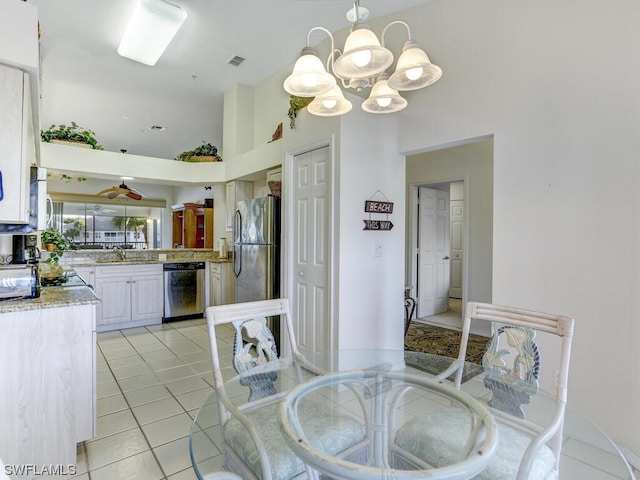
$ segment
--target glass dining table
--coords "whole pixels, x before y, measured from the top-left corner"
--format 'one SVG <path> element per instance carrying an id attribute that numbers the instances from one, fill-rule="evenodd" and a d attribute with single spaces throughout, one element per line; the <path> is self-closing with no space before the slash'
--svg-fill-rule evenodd
<path id="1" fill-rule="evenodd" d="M 273 384 L 277 392 L 297 394 L 300 389 L 299 373 L 302 368 L 306 384 L 318 383 L 318 377 L 337 375 L 352 375 L 355 371 L 360 378 L 363 372 L 393 372 L 393 376 L 406 375 L 413 380 L 426 385 L 453 364 L 454 358 L 416 352 L 389 350 L 339 350 L 341 351 L 304 353 L 298 359 L 286 358 L 260 367 L 262 373 L 269 371 L 278 372 Z M 559 474 L 559 479 L 603 480 L 610 479 L 636 480 L 630 468 L 614 444 L 603 431 L 572 409 L 569 401 L 565 416 Z M 193 422 L 190 435 L 189 448 L 193 469 L 198 479 L 228 479 L 235 477 L 224 471 L 224 457 L 221 444 L 222 432 L 218 410 L 218 400 L 214 391 L 200 408 Z M 483 384 L 483 368 L 473 363 L 464 363 L 461 391 L 473 409 L 486 406 L 492 394 Z M 540 425 L 545 425 L 551 422 L 554 411 L 555 401 L 553 396 L 540 391 L 524 408 L 528 419 Z M 227 393 L 235 404 L 239 406 L 246 403 L 251 393 L 252 383 L 246 381 L 246 376 L 236 375 L 231 366 L 224 374 L 228 379 L 225 385 Z M 442 392 L 426 396 L 427 400 L 411 403 L 411 407 L 403 408 L 403 414 L 417 416 L 442 404 Z M 285 396 L 284 403 L 291 401 L 290 396 Z M 382 478 L 373 474 L 369 478 Z M 444 397 L 445 402 L 452 400 Z M 287 429 L 291 425 L 283 425 Z"/>

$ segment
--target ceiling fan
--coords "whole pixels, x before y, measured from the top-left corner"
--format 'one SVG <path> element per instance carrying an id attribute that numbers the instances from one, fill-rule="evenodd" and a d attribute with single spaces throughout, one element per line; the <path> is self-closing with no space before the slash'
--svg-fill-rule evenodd
<path id="1" fill-rule="evenodd" d="M 109 199 L 113 199 L 119 195 L 123 195 L 136 200 L 142 200 L 143 194 L 137 190 L 127 186 L 123 181 L 119 186 L 113 186 L 109 188 L 97 193 L 97 195 L 108 194 L 106 195 Z"/>
<path id="2" fill-rule="evenodd" d="M 92 215 L 99 215 L 112 213 L 116 213 L 116 210 L 105 208 L 101 205 L 96 204 L 91 208 L 86 210 L 86 212 Z"/>

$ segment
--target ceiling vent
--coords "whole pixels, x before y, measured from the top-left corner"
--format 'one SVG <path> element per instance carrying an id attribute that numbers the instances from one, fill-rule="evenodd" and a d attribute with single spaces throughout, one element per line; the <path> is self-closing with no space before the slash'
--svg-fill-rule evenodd
<path id="1" fill-rule="evenodd" d="M 245 58 L 241 57 L 236 55 L 229 59 L 227 63 L 233 66 L 237 66 L 236 67 L 242 64 L 245 60 Z"/>

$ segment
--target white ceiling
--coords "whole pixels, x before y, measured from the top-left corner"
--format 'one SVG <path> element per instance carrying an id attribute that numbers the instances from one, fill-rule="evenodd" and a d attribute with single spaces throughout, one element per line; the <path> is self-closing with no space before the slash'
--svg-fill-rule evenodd
<path id="1" fill-rule="evenodd" d="M 296 59 L 306 40 L 306 32 L 315 25 L 321 25 L 333 32 L 349 26 L 344 14 L 353 6 L 353 0 L 172 0 L 187 11 L 187 19 L 173 41 L 155 66 L 151 67 L 120 57 L 115 51 L 135 5 L 135 0 L 27 0 L 38 7 L 41 32 L 42 86 L 41 125 L 45 128 L 52 124 L 68 124 L 72 121 L 95 132 L 96 137 L 106 150 L 115 151 L 126 149 L 128 153 L 169 159 L 206 141 L 223 149 L 222 138 L 223 92 L 236 83 L 255 86 Z M 369 9 L 373 18 L 427 2 L 426 0 L 362 0 L 361 5 Z M 238 68 L 226 62 L 235 55 L 243 56 L 247 60 Z M 315 33 L 311 43 L 322 41 L 322 34 Z M 150 131 L 151 126 L 165 126 L 165 131 Z M 283 117 L 289 106 L 284 105 Z"/>

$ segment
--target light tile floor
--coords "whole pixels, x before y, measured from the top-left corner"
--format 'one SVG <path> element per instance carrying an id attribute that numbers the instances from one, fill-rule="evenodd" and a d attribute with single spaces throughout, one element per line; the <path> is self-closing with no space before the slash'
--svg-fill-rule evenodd
<path id="1" fill-rule="evenodd" d="M 159 325 L 108 332 L 98 334 L 97 370 L 97 436 L 78 447 L 78 480 L 128 479 L 145 480 L 185 480 L 196 479 L 189 456 L 188 439 L 192 422 L 199 408 L 213 391 L 209 341 L 204 318 Z"/>
<path id="2" fill-rule="evenodd" d="M 213 391 L 213 380 L 210 363 L 210 350 L 206 322 L 202 319 L 186 321 L 103 333 L 98 334 L 97 371 L 98 416 L 96 437 L 78 446 L 78 460 L 76 480 L 130 479 L 143 480 L 194 480 L 196 476 L 191 466 L 188 448 L 188 440 L 191 424 L 200 406 Z M 576 441 L 570 445 L 570 438 L 563 448 L 563 469 L 573 471 L 577 478 L 592 478 L 587 475 L 580 477 L 581 469 L 595 457 L 599 463 L 607 460 L 596 456 L 589 445 L 582 446 Z M 223 330 L 219 335 L 221 341 L 231 344 L 232 332 Z M 222 470 L 222 459 L 220 455 L 207 461 Z M 606 478 L 619 479 L 629 478 L 621 471 L 617 476 L 604 475 L 597 480 Z"/>

